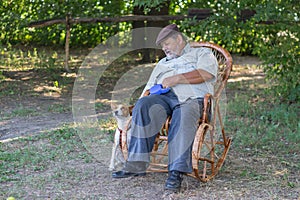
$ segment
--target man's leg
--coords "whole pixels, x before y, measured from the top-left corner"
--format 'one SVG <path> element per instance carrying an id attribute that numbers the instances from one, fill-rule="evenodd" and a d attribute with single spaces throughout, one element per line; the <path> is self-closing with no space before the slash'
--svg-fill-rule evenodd
<path id="1" fill-rule="evenodd" d="M 169 131 L 168 136 L 168 143 L 169 165 L 168 167 L 169 171 L 169 176 L 167 180 L 166 179 L 165 189 L 169 190 L 178 191 L 181 187 L 182 178 L 183 173 L 188 173 L 192 171 L 192 159 L 191 154 L 192 146 L 196 132 L 198 127 L 199 119 L 202 114 L 202 100 L 195 99 L 193 100 L 189 100 L 176 108 L 173 112 L 172 116 L 172 120 Z"/>
<path id="2" fill-rule="evenodd" d="M 194 139 L 198 127 L 199 119 L 202 115 L 203 99 L 193 99 L 186 102 L 182 104 L 173 111 L 172 118 L 172 122 L 170 126 L 168 137 L 169 161 L 169 171 L 176 170 L 182 172 L 188 173 L 192 172 L 192 161 L 191 152 Z"/>
<path id="3" fill-rule="evenodd" d="M 139 161 L 150 162 L 150 154 L 152 150 L 157 134 L 160 130 L 162 126 L 165 122 L 168 116 L 172 114 L 172 109 L 174 105 L 178 104 L 177 96 L 172 93 L 165 95 L 153 95 L 141 98 L 137 103 L 133 109 L 131 129 L 132 133 L 131 141 L 129 145 L 129 152 L 128 161 Z"/>

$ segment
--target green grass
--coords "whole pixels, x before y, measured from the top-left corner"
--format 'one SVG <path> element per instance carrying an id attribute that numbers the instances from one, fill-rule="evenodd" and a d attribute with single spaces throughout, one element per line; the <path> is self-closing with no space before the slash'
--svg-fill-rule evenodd
<path id="1" fill-rule="evenodd" d="M 16 141 L 5 143 L 0 143 L 0 156 L 2 163 L 0 167 L 1 176 L 0 178 L 0 182 L 18 179 L 18 172 L 22 169 L 26 169 L 26 171 L 37 172 L 42 171 L 47 169 L 50 162 L 55 162 L 63 160 L 65 161 L 70 160 L 77 158 L 82 158 L 88 162 L 91 158 L 86 152 L 83 147 L 80 139 L 76 133 L 76 129 L 66 126 L 52 132 L 46 133 L 36 136 L 24 138 L 20 139 Z"/>
<path id="2" fill-rule="evenodd" d="M 12 110 L 13 111 L 7 112 L 3 111 L 2 113 L 0 110 L 0 121 L 2 120 L 9 119 L 15 117 L 24 117 L 35 116 L 39 114 L 37 110 L 36 109 L 24 107 L 23 105 L 19 105 L 19 106 Z"/>
<path id="3" fill-rule="evenodd" d="M 241 148 L 250 148 L 259 149 L 273 153 L 285 155 L 286 154 L 294 155 L 300 152 L 300 125 L 298 116 L 299 112 L 299 104 L 293 104 L 275 103 L 271 102 L 266 99 L 262 101 L 251 103 L 251 97 L 244 95 L 240 95 L 229 102 L 228 106 L 227 119 L 226 125 L 229 133 L 231 133 L 234 140 L 234 144 Z"/>
<path id="4" fill-rule="evenodd" d="M 62 113 L 71 111 L 71 107 L 69 106 L 64 105 L 60 104 L 52 104 L 54 105 L 50 105 L 48 106 L 48 110 L 49 112 L 58 113 Z"/>
<path id="5" fill-rule="evenodd" d="M 64 168 L 64 165 L 69 162 L 77 162 L 88 163 L 93 160 L 92 156 L 87 152 L 83 145 L 74 128 L 68 126 L 64 126 L 57 130 L 36 136 L 25 138 L 10 142 L 0 144 L 0 158 L 1 162 L 0 169 L 0 184 L 4 184 L 10 182 L 14 183 L 14 187 L 9 191 L 4 191 L 0 189 L 0 196 L 3 200 L 4 197 L 13 196 L 18 199 L 24 197 L 25 191 L 22 190 L 29 185 L 33 188 L 40 189 L 44 189 L 45 185 L 50 181 L 72 178 L 73 179 L 80 179 L 75 168 Z M 48 175 L 42 176 L 38 176 L 38 174 L 43 174 L 48 172 L 46 171 L 53 171 Z M 57 188 L 62 187 L 62 185 L 57 184 Z"/>
<path id="6" fill-rule="evenodd" d="M 22 117 L 37 115 L 38 114 L 36 110 L 31 108 L 27 108 L 22 105 L 20 105 L 20 106 L 12 111 L 11 116 L 12 117 L 17 117 L 15 116 Z"/>

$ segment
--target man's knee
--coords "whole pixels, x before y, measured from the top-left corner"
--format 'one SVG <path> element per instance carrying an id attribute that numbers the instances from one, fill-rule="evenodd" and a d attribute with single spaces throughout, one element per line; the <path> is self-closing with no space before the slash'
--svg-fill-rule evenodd
<path id="1" fill-rule="evenodd" d="M 160 105 L 165 106 L 162 104 L 164 104 L 160 97 L 161 96 L 155 95 L 151 96 L 146 96 L 139 99 L 136 103 L 134 107 L 134 111 L 132 112 L 137 111 L 135 112 L 140 112 L 145 109 L 148 110 L 154 105 Z"/>
<path id="2" fill-rule="evenodd" d="M 198 103 L 198 101 L 196 100 L 194 100 L 187 103 L 188 104 L 183 104 L 181 107 L 181 112 L 182 118 L 199 118 L 201 116 L 202 110 L 202 105 Z"/>
<path id="3" fill-rule="evenodd" d="M 139 99 L 138 100 L 135 105 L 134 108 L 134 109 L 141 108 L 147 106 L 149 106 L 151 102 L 149 97 L 147 96 L 145 97 L 143 97 Z"/>

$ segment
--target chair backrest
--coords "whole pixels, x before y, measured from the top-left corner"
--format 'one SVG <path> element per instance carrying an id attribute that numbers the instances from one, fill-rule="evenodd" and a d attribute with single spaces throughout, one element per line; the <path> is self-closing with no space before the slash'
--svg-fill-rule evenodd
<path id="1" fill-rule="evenodd" d="M 219 65 L 217 81 L 215 85 L 214 97 L 216 98 L 220 98 L 219 97 L 226 84 L 232 69 L 232 58 L 230 54 L 227 50 L 220 46 L 216 44 L 208 42 L 192 42 L 190 43 L 191 47 L 206 47 L 211 49 L 217 60 Z"/>

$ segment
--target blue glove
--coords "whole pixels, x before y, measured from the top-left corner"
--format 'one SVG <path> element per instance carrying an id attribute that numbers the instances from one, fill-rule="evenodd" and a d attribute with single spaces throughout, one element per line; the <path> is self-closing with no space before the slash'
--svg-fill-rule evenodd
<path id="1" fill-rule="evenodd" d="M 164 94 L 170 91 L 170 88 L 163 88 L 162 84 L 157 84 L 155 85 L 150 88 L 150 95 L 156 94 L 161 95 L 159 94 Z"/>

